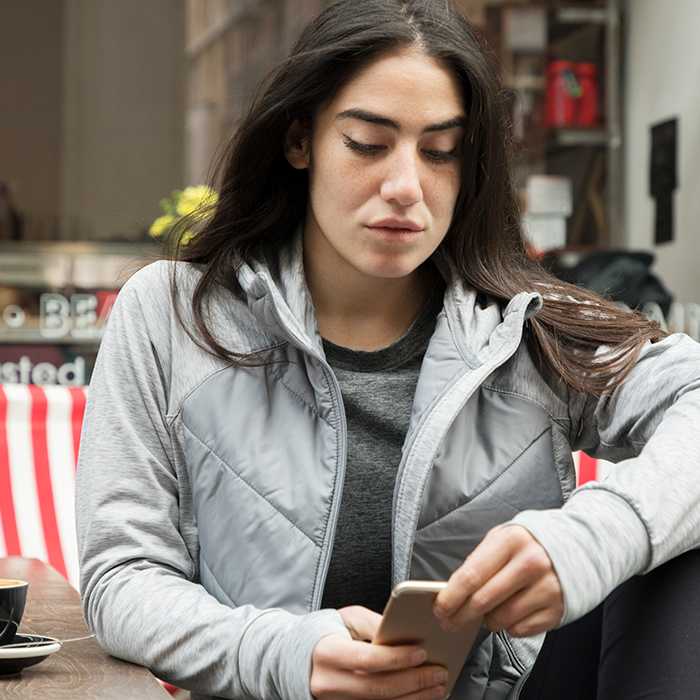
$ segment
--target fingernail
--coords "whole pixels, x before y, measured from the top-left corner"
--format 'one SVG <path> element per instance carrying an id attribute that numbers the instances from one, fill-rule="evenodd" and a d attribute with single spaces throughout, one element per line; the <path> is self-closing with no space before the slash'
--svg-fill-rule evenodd
<path id="1" fill-rule="evenodd" d="M 451 623 L 449 619 L 446 618 L 442 620 L 441 625 L 442 628 L 447 631 L 451 631 L 454 629 L 454 625 Z"/>
<path id="2" fill-rule="evenodd" d="M 448 675 L 445 669 L 440 669 L 435 672 L 435 683 L 439 685 L 445 683 L 448 677 Z"/>
<path id="3" fill-rule="evenodd" d="M 427 658 L 427 654 L 425 650 L 422 649 L 415 651 L 412 655 L 411 659 L 413 663 L 417 665 L 421 664 L 425 662 Z"/>
<path id="4" fill-rule="evenodd" d="M 431 697 L 432 700 L 442 700 L 445 696 L 445 694 L 444 689 L 436 689 L 436 690 L 432 692 Z"/>
<path id="5" fill-rule="evenodd" d="M 446 615 L 444 611 L 441 607 L 435 605 L 434 609 L 434 613 L 437 618 L 443 620 L 446 616 Z"/>

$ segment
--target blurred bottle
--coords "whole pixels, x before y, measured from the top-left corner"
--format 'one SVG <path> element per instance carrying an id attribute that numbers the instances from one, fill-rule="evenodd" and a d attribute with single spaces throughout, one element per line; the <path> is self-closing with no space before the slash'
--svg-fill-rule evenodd
<path id="1" fill-rule="evenodd" d="M 578 114 L 577 123 L 584 125 L 593 125 L 599 123 L 597 69 L 596 64 L 584 62 L 574 65 L 574 71 L 581 92 L 578 102 Z"/>
<path id="2" fill-rule="evenodd" d="M 551 127 L 574 124 L 575 119 L 575 100 L 579 92 L 579 87 L 574 72 L 574 64 L 567 60 L 555 60 L 550 63 L 547 68 L 546 113 L 546 126 Z"/>

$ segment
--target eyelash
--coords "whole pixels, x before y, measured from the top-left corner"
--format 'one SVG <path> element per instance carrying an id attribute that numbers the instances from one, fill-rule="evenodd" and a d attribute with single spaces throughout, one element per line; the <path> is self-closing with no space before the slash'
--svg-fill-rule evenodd
<path id="1" fill-rule="evenodd" d="M 386 147 L 377 145 L 367 144 L 360 143 L 346 136 L 344 142 L 347 147 L 361 155 L 367 157 L 371 157 L 386 149 Z M 458 157 L 457 152 L 457 147 L 450 152 L 446 152 L 434 150 L 423 150 L 429 160 L 437 164 L 440 164 L 452 161 Z"/>

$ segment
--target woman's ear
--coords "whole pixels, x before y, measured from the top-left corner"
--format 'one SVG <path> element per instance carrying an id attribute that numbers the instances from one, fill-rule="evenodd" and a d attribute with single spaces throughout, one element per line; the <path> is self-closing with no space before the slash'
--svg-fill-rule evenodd
<path id="1" fill-rule="evenodd" d="M 288 161 L 293 168 L 301 170 L 309 167 L 308 142 L 303 132 L 303 130 L 298 120 L 295 120 L 289 128 L 284 140 L 283 148 L 285 156 Z"/>

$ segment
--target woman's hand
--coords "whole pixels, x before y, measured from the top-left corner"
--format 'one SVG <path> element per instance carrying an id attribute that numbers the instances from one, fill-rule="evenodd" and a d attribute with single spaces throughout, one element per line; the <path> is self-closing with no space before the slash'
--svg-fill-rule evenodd
<path id="1" fill-rule="evenodd" d="M 380 700 L 399 698 L 407 700 L 441 700 L 444 696 L 444 683 L 447 676 L 445 670 L 438 666 L 420 666 L 426 661 L 426 652 L 418 646 L 395 646 L 373 645 L 366 642 L 373 640 L 382 616 L 361 606 L 345 607 L 339 611 L 353 639 L 349 640 L 340 635 L 333 634 L 323 637 L 314 647 L 310 686 L 311 692 L 317 700 L 347 700 L 357 698 Z"/>
<path id="2" fill-rule="evenodd" d="M 561 586 L 550 559 L 545 550 L 529 532 L 520 525 L 494 527 L 460 567 L 449 577 L 448 585 L 436 598 L 435 612 L 445 629 L 456 629 L 470 619 L 483 615 L 486 626 L 493 631 L 505 630 L 514 637 L 524 637 L 553 629 L 562 617 L 564 608 Z"/>

